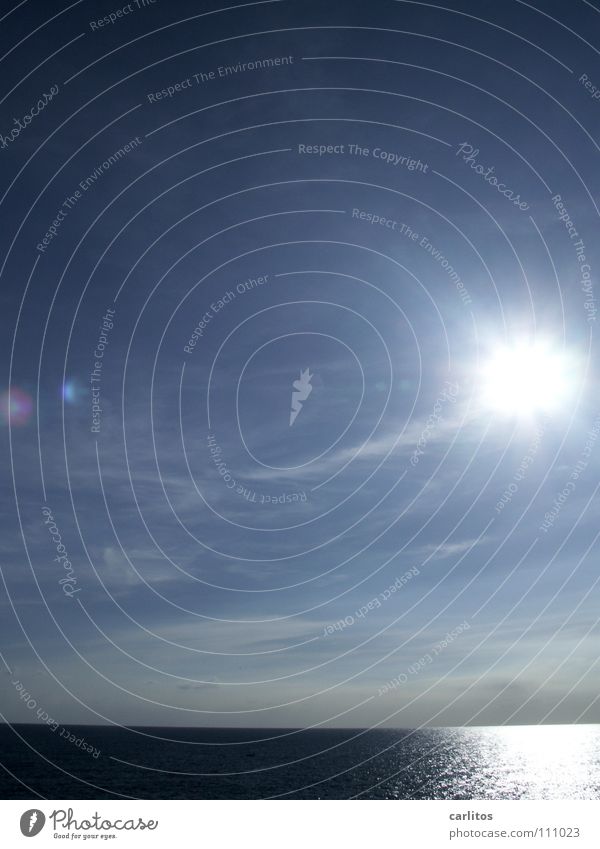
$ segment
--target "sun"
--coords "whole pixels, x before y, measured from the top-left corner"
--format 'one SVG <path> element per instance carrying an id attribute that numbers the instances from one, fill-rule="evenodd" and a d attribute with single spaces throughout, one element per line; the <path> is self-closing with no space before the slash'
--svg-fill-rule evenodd
<path id="1" fill-rule="evenodd" d="M 498 346 L 483 365 L 481 371 L 482 404 L 493 412 L 513 417 L 528 417 L 541 413 L 550 414 L 565 405 L 572 385 L 570 360 L 565 353 L 546 342 L 521 342 L 516 344 Z"/>

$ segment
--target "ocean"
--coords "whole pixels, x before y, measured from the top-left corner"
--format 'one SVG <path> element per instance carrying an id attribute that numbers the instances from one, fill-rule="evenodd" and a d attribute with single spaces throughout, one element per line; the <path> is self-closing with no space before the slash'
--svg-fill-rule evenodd
<path id="1" fill-rule="evenodd" d="M 264 799 L 268 798 L 377 799 L 600 799 L 600 725 L 371 730 L 359 729 L 226 729 L 84 726 L 52 727 L 36 725 L 0 726 L 0 798 L 101 799 Z"/>

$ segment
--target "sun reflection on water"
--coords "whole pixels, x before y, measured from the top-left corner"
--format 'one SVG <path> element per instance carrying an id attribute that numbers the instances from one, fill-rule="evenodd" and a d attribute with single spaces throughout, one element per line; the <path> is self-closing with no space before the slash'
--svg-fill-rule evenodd
<path id="1" fill-rule="evenodd" d="M 446 752 L 446 768 L 448 776 L 448 791 L 442 795 L 446 798 L 462 798 L 595 799 L 600 798 L 600 725 L 548 725 L 544 726 L 515 726 L 462 729 Z"/>

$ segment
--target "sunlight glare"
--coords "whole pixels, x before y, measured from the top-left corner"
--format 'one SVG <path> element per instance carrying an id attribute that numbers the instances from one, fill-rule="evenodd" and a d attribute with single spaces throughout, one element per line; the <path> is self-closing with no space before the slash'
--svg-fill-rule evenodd
<path id="1" fill-rule="evenodd" d="M 512 416 L 528 416 L 540 412 L 551 413 L 564 404 L 570 387 L 568 359 L 564 353 L 544 343 L 522 343 L 512 346 L 499 346 L 483 366 L 481 375 L 482 391 L 482 400 L 485 407 L 497 413 Z"/>

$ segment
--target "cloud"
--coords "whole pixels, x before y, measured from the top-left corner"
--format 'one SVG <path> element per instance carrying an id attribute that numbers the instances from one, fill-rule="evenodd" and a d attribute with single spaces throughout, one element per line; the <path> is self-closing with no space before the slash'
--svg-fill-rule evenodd
<path id="1" fill-rule="evenodd" d="M 436 555 L 430 559 L 443 559 L 462 554 L 475 546 L 479 546 L 491 538 L 488 536 L 484 536 L 479 539 L 475 538 L 463 540 L 464 541 L 441 543 L 442 544 L 431 543 L 420 547 L 413 552 L 421 556 Z"/>
<path id="2" fill-rule="evenodd" d="M 182 576 L 173 567 L 156 549 L 146 548 L 134 548 L 126 550 L 128 557 L 142 577 L 138 576 L 121 550 L 114 546 L 105 546 L 95 564 L 100 576 L 110 590 L 140 587 L 143 580 L 152 585 L 177 580 L 181 580 Z"/>
<path id="3" fill-rule="evenodd" d="M 246 470 L 245 477 L 255 481 L 272 481 L 302 477 L 326 477 L 329 473 L 340 470 L 347 464 L 351 463 L 382 460 L 388 456 L 405 449 L 415 449 L 420 439 L 426 434 L 427 445 L 449 445 L 460 430 L 476 418 L 474 414 L 467 417 L 463 411 L 460 415 L 455 407 L 453 415 L 442 415 L 434 428 L 428 428 L 429 414 L 413 420 L 401 431 L 390 431 L 367 440 L 358 441 L 350 446 L 342 447 L 316 462 L 291 471 L 263 468 L 255 470 Z"/>

